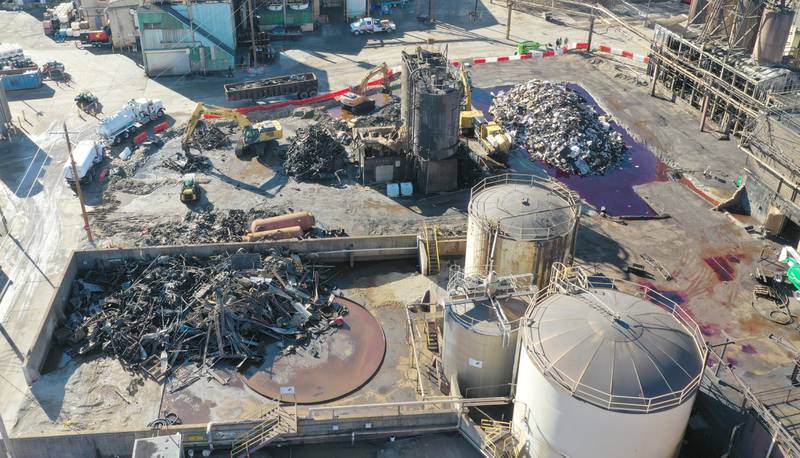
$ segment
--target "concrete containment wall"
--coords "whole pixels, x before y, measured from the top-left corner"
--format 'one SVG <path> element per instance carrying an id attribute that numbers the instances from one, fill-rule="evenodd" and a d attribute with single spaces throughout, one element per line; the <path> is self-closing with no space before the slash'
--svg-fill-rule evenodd
<path id="1" fill-rule="evenodd" d="M 130 456 L 136 439 L 181 433 L 183 445 L 187 448 L 208 448 L 210 443 L 217 449 L 227 449 L 236 437 L 256 426 L 258 422 L 245 421 L 232 423 L 204 425 L 190 425 L 166 428 L 161 430 L 137 430 L 96 433 L 68 433 L 44 436 L 14 437 L 12 441 L 16 458 L 56 458 L 102 456 Z M 459 419 L 458 410 L 448 409 L 423 413 L 411 414 L 372 416 L 363 416 L 356 418 L 319 420 L 300 418 L 297 422 L 297 433 L 276 439 L 275 444 L 294 444 L 360 440 L 383 437 L 454 431 L 458 429 Z"/>
<path id="2" fill-rule="evenodd" d="M 48 306 L 47 311 L 38 326 L 38 331 L 22 370 L 29 385 L 39 377 L 48 352 L 52 335 L 63 315 L 75 277 L 80 271 L 96 267 L 104 262 L 111 262 L 124 259 L 147 260 L 163 255 L 178 255 L 205 257 L 228 253 L 232 254 L 240 250 L 252 253 L 265 253 L 274 248 L 283 248 L 318 262 L 335 263 L 348 263 L 352 266 L 354 262 L 386 260 L 416 259 L 418 255 L 416 234 L 402 235 L 334 238 L 265 242 L 213 244 L 113 249 L 101 249 L 77 251 L 72 253 L 64 273 Z"/>

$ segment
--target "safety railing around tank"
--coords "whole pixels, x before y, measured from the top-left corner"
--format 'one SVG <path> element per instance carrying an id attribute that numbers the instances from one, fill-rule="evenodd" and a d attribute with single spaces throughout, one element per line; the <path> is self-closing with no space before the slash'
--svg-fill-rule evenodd
<path id="1" fill-rule="evenodd" d="M 489 225 L 489 229 L 496 231 L 502 236 L 521 241 L 536 241 L 547 240 L 562 236 L 570 232 L 578 221 L 580 214 L 580 198 L 575 193 L 565 186 L 549 177 L 523 174 L 503 174 L 486 178 L 471 189 L 469 210 L 472 211 L 475 196 L 488 188 L 500 185 L 515 184 L 530 186 L 543 186 L 564 201 L 565 205 L 559 207 L 504 217 L 498 221 L 484 222 Z M 572 218 L 557 223 L 546 227 L 525 227 L 514 224 L 512 218 L 558 212 L 566 209 L 572 211 Z"/>
<path id="2" fill-rule="evenodd" d="M 465 387 L 464 396 L 467 398 L 478 398 L 495 396 L 498 391 L 505 391 L 510 393 L 512 388 L 517 385 L 513 383 L 506 383 L 502 384 L 488 385 L 469 387 Z"/>
<path id="3" fill-rule="evenodd" d="M 468 275 L 457 265 L 450 266 L 448 285 L 449 299 L 443 304 L 447 308 L 474 301 L 475 306 L 483 306 L 494 309 L 498 323 L 504 335 L 516 330 L 523 317 L 509 320 L 503 311 L 498 301 L 517 298 L 526 301 L 529 307 L 535 299 L 536 289 L 533 283 L 533 274 L 520 274 L 501 276 L 490 275 L 486 276 L 478 274 Z M 461 313 L 453 313 L 449 315 L 464 327 L 478 333 L 482 333 L 478 325 L 488 320 L 475 318 Z M 487 302 L 482 305 L 478 302 Z M 489 289 L 494 289 L 490 294 Z"/>
<path id="4" fill-rule="evenodd" d="M 703 375 L 702 370 L 681 389 L 653 397 L 616 395 L 584 384 L 574 379 L 551 363 L 544 353 L 537 345 L 526 342 L 525 349 L 540 370 L 582 400 L 613 411 L 637 413 L 652 413 L 682 404 L 686 399 L 694 395 L 700 385 Z M 604 289 L 614 289 L 624 293 L 636 296 L 653 303 L 666 310 L 676 319 L 692 338 L 700 356 L 702 365 L 705 365 L 709 351 L 699 327 L 685 309 L 656 290 L 630 281 L 605 277 Z M 537 299 L 537 306 L 555 294 L 586 295 L 599 305 L 609 310 L 612 315 L 616 315 L 610 308 L 604 305 L 602 299 L 593 294 L 588 282 L 571 280 L 587 277 L 576 272 L 581 267 L 568 267 L 556 262 L 553 266 L 553 281 Z M 535 306 L 529 308 L 525 315 L 523 325 L 529 326 L 536 322 L 534 316 L 539 308 Z"/>

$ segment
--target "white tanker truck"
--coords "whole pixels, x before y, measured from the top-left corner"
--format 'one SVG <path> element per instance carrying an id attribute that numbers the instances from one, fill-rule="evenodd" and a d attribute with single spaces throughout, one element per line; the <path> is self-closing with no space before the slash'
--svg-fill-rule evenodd
<path id="1" fill-rule="evenodd" d="M 115 145 L 132 136 L 139 128 L 148 123 L 164 116 L 165 109 L 162 101 L 156 99 L 138 98 L 129 100 L 122 108 L 112 115 L 101 120 L 97 130 L 99 136 L 109 144 Z"/>

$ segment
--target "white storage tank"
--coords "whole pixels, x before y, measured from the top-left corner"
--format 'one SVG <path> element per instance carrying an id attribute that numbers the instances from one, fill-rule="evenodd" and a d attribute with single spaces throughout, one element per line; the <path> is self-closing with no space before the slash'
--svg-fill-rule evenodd
<path id="1" fill-rule="evenodd" d="M 620 291 L 622 284 L 633 285 L 627 282 L 615 282 L 613 289 L 588 287 L 584 279 L 583 286 L 557 286 L 549 289 L 526 314 L 525 324 L 521 329 L 522 336 L 513 421 L 514 429 L 528 456 L 584 458 L 619 457 L 675 457 L 678 453 L 702 375 L 707 350 L 698 327 L 680 307 L 651 290 L 638 290 L 641 297 Z"/>
<path id="2" fill-rule="evenodd" d="M 576 195 L 559 183 L 549 178 L 530 175 L 506 174 L 487 178 L 473 188 L 468 209 L 467 243 L 465 261 L 466 274 L 487 274 L 492 271 L 500 275 L 532 273 L 539 288 L 544 287 L 549 281 L 551 265 L 555 262 L 570 263 L 574 254 L 576 236 L 580 214 L 580 202 Z"/>
<path id="3" fill-rule="evenodd" d="M 442 357 L 443 368 L 448 380 L 455 380 L 462 395 L 468 397 L 488 397 L 509 395 L 512 381 L 518 338 L 519 321 L 533 302 L 536 292 L 531 274 L 500 277 L 475 275 L 465 278 L 462 269 L 451 269 L 448 287 L 448 297 L 444 304 L 444 329 Z"/>

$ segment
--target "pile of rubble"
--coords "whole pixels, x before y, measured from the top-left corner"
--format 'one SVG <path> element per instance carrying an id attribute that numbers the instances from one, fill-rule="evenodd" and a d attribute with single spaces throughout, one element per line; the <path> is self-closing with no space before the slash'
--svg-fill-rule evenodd
<path id="1" fill-rule="evenodd" d="M 348 312 L 346 306 L 339 304 L 326 283 L 332 268 L 304 264 L 297 255 L 274 249 L 267 254 L 241 253 L 205 258 L 163 255 L 148 261 L 116 260 L 107 262 L 81 274 L 73 285 L 64 324 L 55 333 L 57 344 L 69 346 L 68 353 L 81 356 L 99 352 L 118 359 L 126 369 L 141 372 L 157 381 L 162 381 L 178 366 L 187 362 L 202 367 L 211 367 L 223 360 L 240 368 L 246 363 L 261 361 L 268 344 L 279 341 L 286 352 L 301 351 L 322 336 L 335 332 Z"/>
<path id="2" fill-rule="evenodd" d="M 368 115 L 356 117 L 353 121 L 354 127 L 358 128 L 365 127 L 371 127 L 395 125 L 396 126 L 401 124 L 401 117 L 400 112 L 401 108 L 400 99 L 394 96 L 392 101 L 372 113 Z"/>
<path id="3" fill-rule="evenodd" d="M 251 221 L 261 218 L 276 216 L 284 212 L 271 209 L 260 209 L 252 208 L 248 210 L 235 209 L 225 210 L 209 210 L 201 212 L 188 211 L 182 221 L 150 225 L 143 233 L 143 237 L 139 241 L 138 245 L 143 246 L 178 245 L 189 244 L 237 242 L 242 241 L 242 237 L 249 232 Z"/>
<path id="4" fill-rule="evenodd" d="M 518 144 L 526 148 L 534 159 L 543 161 L 565 172 L 579 175 L 604 174 L 619 163 L 627 148 L 621 135 L 613 129 L 605 117 L 599 116 L 581 95 L 564 84 L 538 80 L 532 80 L 495 96 L 489 111 L 512 135 Z"/>
<path id="5" fill-rule="evenodd" d="M 185 153 L 176 153 L 174 158 L 168 158 L 163 161 L 160 166 L 177 172 L 182 174 L 199 172 L 208 170 L 211 166 L 211 163 L 208 157 L 189 153 Z"/>
<path id="6" fill-rule="evenodd" d="M 321 123 L 312 125 L 305 129 L 298 129 L 296 134 L 291 140 L 284 163 L 285 173 L 299 181 L 314 181 L 334 178 L 339 170 L 343 168 L 346 160 L 346 152 L 342 143 L 334 136 L 326 125 Z"/>
<path id="7" fill-rule="evenodd" d="M 228 143 L 228 134 L 218 127 L 216 126 L 204 126 L 206 127 L 195 129 L 191 138 L 187 140 L 186 145 L 187 147 L 196 149 L 202 151 L 219 149 L 225 147 Z"/>

